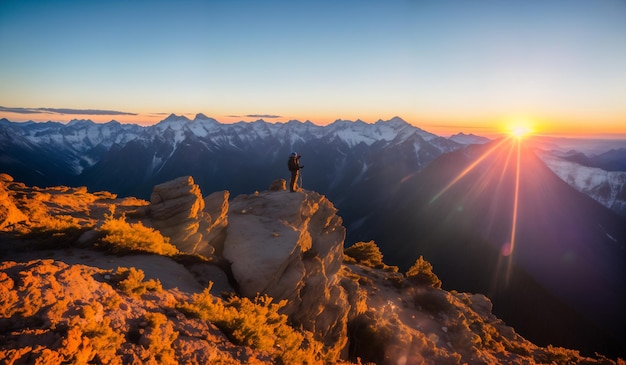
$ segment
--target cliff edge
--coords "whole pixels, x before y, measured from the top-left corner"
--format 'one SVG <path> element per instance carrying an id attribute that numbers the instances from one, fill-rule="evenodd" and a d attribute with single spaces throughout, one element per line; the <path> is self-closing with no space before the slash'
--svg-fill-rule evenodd
<path id="1" fill-rule="evenodd" d="M 491 302 L 484 295 L 444 291 L 430 264 L 420 257 L 407 273 L 399 273 L 397 267 L 387 266 L 374 242 L 360 242 L 344 251 L 345 229 L 336 208 L 324 196 L 311 191 L 287 192 L 276 183 L 271 190 L 231 198 L 225 190 L 204 197 L 189 175 L 157 186 L 150 201 L 132 198 L 119 198 L 109 192 L 90 192 L 80 187 L 29 187 L 3 174 L 0 179 L 0 326 L 0 362 L 8 364 L 125 363 L 194 364 L 276 364 L 371 363 L 382 364 L 624 364 L 599 355 L 593 358 L 583 356 L 576 350 L 533 345 L 492 314 Z"/>

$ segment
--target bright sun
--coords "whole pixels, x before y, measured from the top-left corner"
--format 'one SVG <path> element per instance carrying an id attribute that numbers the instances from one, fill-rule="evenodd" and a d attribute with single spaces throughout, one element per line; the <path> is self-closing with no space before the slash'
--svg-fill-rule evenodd
<path id="1" fill-rule="evenodd" d="M 509 129 L 509 133 L 513 136 L 520 139 L 532 133 L 532 130 L 528 123 L 517 122 L 517 123 L 510 125 L 508 129 Z"/>

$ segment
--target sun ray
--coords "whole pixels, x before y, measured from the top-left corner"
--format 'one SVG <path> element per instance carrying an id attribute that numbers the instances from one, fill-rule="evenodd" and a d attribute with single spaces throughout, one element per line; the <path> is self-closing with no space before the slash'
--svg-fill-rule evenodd
<path id="1" fill-rule="evenodd" d="M 503 138 L 496 144 L 478 158 L 460 173 L 447 185 L 428 202 L 431 204 L 435 201 L 455 184 L 471 171 L 482 161 L 490 155 L 499 147 L 509 139 L 507 138 Z"/>
<path id="2" fill-rule="evenodd" d="M 521 165 L 521 142 L 518 138 L 517 143 L 516 179 L 515 182 L 512 220 L 512 224 L 510 240 L 510 248 L 508 258 L 508 265 L 506 279 L 505 281 L 507 285 L 509 284 L 512 270 L 512 259 L 515 248 L 515 244 L 517 223 L 518 214 L 519 194 L 520 185 Z"/>
<path id="3" fill-rule="evenodd" d="M 495 190 L 499 191 L 503 185 L 505 181 L 506 173 L 508 170 L 510 162 L 512 158 L 511 157 L 515 148 L 513 143 L 511 143 L 508 148 L 507 154 L 506 156 L 504 165 L 500 172 L 497 185 L 496 184 Z M 494 209 L 491 216 L 488 222 L 488 232 L 492 229 L 494 222 L 494 215 L 498 214 L 496 208 Z M 498 206 L 499 202 L 499 197 L 496 197 L 492 203 L 494 207 Z M 509 140 L 513 140 L 510 137 Z"/>
<path id="4" fill-rule="evenodd" d="M 488 157 L 498 152 L 502 153 L 500 160 L 503 164 L 495 164 L 493 168 L 503 169 L 498 173 L 490 168 L 482 179 L 490 179 L 487 175 L 491 176 L 498 179 L 496 190 L 505 182 L 508 173 L 514 173 L 512 196 L 508 195 L 512 198 L 511 228 L 508 238 L 508 242 L 502 245 L 492 288 L 496 291 L 497 283 L 501 280 L 504 285 L 508 286 L 510 282 L 513 270 L 513 255 L 515 250 L 517 234 L 518 216 L 520 197 L 521 171 L 522 138 L 511 133 L 508 137 L 503 138 L 495 144 L 473 161 L 457 175 L 442 189 L 430 200 L 429 204 L 432 204 L 462 179 Z M 471 191 L 475 193 L 485 188 L 480 180 L 473 185 Z M 508 148 L 500 148 L 504 143 L 509 143 Z"/>

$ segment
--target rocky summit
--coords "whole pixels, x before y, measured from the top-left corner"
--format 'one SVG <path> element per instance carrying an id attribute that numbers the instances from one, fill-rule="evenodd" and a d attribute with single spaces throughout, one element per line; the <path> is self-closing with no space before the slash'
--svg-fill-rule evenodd
<path id="1" fill-rule="evenodd" d="M 492 314 L 492 303 L 485 295 L 442 290 L 435 268 L 419 257 L 406 273 L 399 273 L 397 267 L 386 265 L 375 242 L 360 242 L 344 250 L 346 231 L 339 212 L 325 196 L 312 191 L 287 192 L 279 181 L 269 190 L 231 197 L 227 190 L 204 195 L 190 175 L 156 185 L 149 201 L 133 198 L 120 198 L 108 192 L 89 192 L 85 187 L 36 187 L 17 182 L 9 175 L 1 174 L 0 185 L 0 364 L 209 364 L 547 364 L 624 364 L 622 359 L 611 360 L 599 354 L 587 358 L 574 349 L 536 346 Z"/>
<path id="2" fill-rule="evenodd" d="M 294 193 L 284 190 L 250 195 L 240 195 L 230 204 L 228 234 L 224 243 L 224 258 L 231 263 L 231 269 L 241 294 L 250 297 L 260 293 L 265 293 L 279 300 L 288 300 L 284 311 L 298 326 L 318 334 L 325 344 L 338 352 L 345 347 L 347 340 L 347 315 L 349 308 L 346 291 L 340 286 L 340 269 L 342 264 L 345 230 L 334 206 L 324 197 L 314 192 Z"/>

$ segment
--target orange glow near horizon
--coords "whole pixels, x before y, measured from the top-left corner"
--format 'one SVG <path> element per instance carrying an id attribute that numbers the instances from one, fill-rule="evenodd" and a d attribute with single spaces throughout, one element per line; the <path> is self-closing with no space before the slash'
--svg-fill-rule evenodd
<path id="1" fill-rule="evenodd" d="M 623 121 L 607 123 L 590 123 L 574 122 L 570 123 L 560 120 L 550 121 L 537 118 L 486 118 L 480 121 L 474 119 L 451 121 L 431 122 L 432 118 L 411 113 L 407 115 L 397 114 L 409 123 L 428 132 L 445 137 L 460 133 L 471 134 L 487 137 L 493 139 L 512 134 L 517 136 L 540 135 L 559 137 L 584 138 L 603 138 L 626 139 L 626 125 Z M 170 112 L 136 112 L 116 115 L 106 114 L 68 114 L 40 112 L 36 113 L 18 113 L 6 111 L 0 113 L 0 118 L 6 118 L 11 121 L 19 122 L 28 121 L 42 122 L 53 121 L 66 123 L 74 119 L 88 119 L 98 123 L 105 123 L 114 120 L 124 124 L 137 124 L 143 126 L 154 125 L 166 118 L 171 113 L 193 119 L 197 113 L 176 111 Z M 217 110 L 213 112 L 200 112 L 225 124 L 263 119 L 271 123 L 283 123 L 291 120 L 310 121 L 317 125 L 327 125 L 338 119 L 349 120 L 361 119 L 367 123 L 373 123 L 379 120 L 389 120 L 396 115 L 378 115 L 340 114 L 332 115 L 328 113 L 302 116 L 288 113 L 275 118 L 265 118 L 261 115 L 230 114 Z"/>

